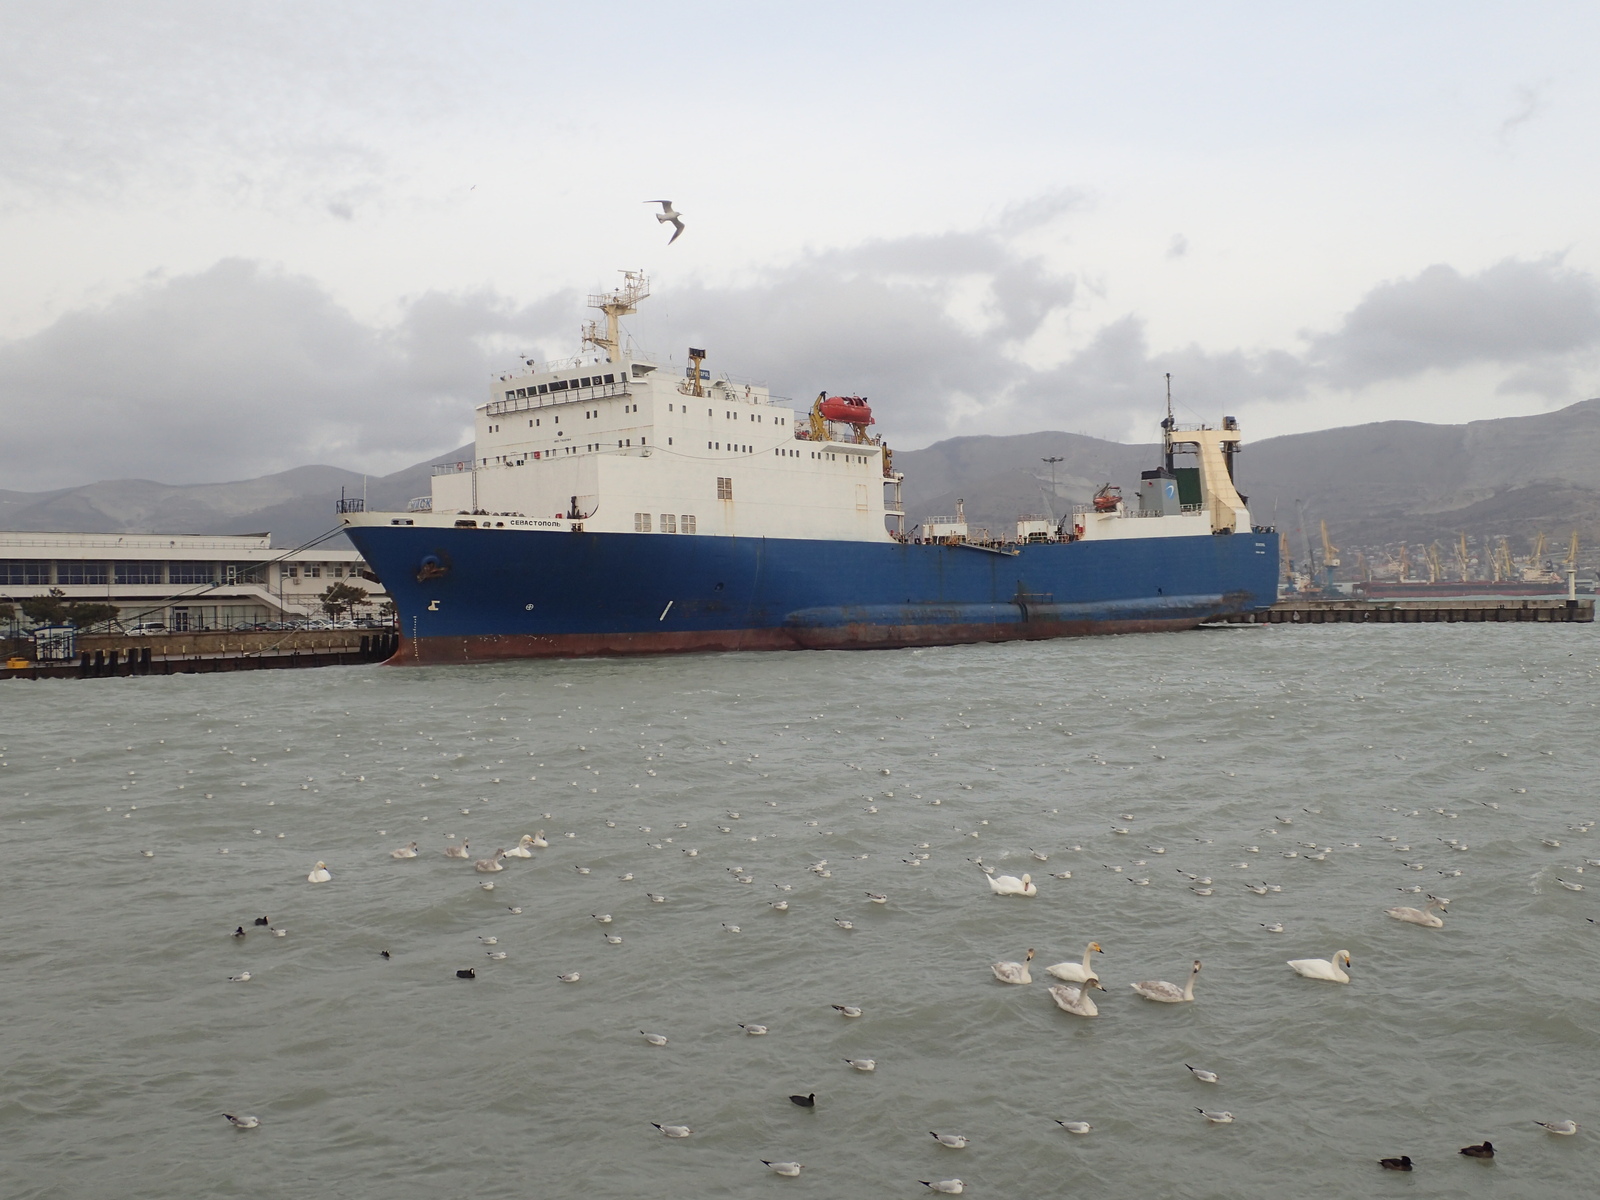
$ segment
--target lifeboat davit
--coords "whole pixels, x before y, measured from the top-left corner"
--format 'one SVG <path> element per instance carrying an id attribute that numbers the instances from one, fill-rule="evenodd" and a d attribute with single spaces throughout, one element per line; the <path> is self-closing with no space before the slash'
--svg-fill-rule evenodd
<path id="1" fill-rule="evenodd" d="M 855 396 L 848 397 L 834 396 L 820 401 L 818 406 L 820 414 L 824 419 L 860 426 L 875 424 L 871 409 L 863 398 Z"/>

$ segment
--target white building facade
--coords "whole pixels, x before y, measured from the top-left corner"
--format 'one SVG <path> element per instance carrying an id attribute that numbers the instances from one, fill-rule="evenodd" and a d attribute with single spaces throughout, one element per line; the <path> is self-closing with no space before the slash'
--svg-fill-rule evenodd
<path id="1" fill-rule="evenodd" d="M 122 625 L 158 626 L 174 632 L 232 629 L 242 625 L 325 618 L 320 596 L 330 584 L 344 582 L 368 592 L 368 600 L 351 615 L 358 617 L 379 616 L 388 597 L 354 549 L 323 546 L 294 552 L 272 548 L 270 534 L 224 535 L 103 534 L 40 532 L 0 532 L 0 601 L 16 602 L 58 589 L 66 600 L 114 604 Z"/>

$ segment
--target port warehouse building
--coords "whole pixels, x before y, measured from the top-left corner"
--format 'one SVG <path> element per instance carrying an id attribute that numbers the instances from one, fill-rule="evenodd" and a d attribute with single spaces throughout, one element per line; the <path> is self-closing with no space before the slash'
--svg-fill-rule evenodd
<path id="1" fill-rule="evenodd" d="M 319 596 L 332 583 L 346 581 L 370 594 L 355 616 L 375 616 L 388 597 L 354 548 L 327 545 L 292 551 L 272 548 L 270 534 L 220 535 L 112 534 L 33 532 L 0 532 L 0 601 L 15 602 L 59 589 L 66 599 L 114 604 L 122 624 L 159 624 L 172 631 L 230 629 L 238 625 L 325 617 Z"/>

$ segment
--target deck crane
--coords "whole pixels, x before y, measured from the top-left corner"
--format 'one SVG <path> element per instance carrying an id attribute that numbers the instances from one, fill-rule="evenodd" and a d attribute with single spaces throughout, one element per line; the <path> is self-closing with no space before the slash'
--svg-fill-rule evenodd
<path id="1" fill-rule="evenodd" d="M 1458 534 L 1457 555 L 1461 581 L 1465 582 L 1469 580 L 1470 558 L 1466 535 L 1463 531 Z"/>
<path id="2" fill-rule="evenodd" d="M 1425 555 L 1429 573 L 1429 583 L 1433 584 L 1441 581 L 1443 574 L 1443 570 L 1439 545 L 1435 542 L 1430 544 L 1426 549 Z"/>

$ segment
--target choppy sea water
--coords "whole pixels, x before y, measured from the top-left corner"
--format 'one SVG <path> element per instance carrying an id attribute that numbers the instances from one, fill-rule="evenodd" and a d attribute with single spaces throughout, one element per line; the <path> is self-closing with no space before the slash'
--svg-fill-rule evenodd
<path id="1" fill-rule="evenodd" d="M 1599 868 L 1596 729 L 1600 656 L 1590 627 L 1524 626 L 1267 627 L 903 652 L 762 654 L 8 684 L 1 692 L 0 1133 L 8 1197 L 337 1196 L 918 1196 L 924 1180 L 962 1179 L 970 1196 L 1577 1196 L 1592 1192 L 1600 1127 Z M 1036 967 L 1078 957 L 1100 942 L 1101 1016 L 1089 1021 L 1056 1010 L 1041 969 L 1030 987 L 997 983 L 988 964 L 1037 948 Z M 441 854 L 454 837 L 479 856 L 541 829 L 551 844 L 489 876 Z M 1414 885 L 1452 900 L 1443 930 L 1417 928 L 1384 917 Z M 1149 1004 L 1128 983 L 1183 979 L 1193 958 L 1204 962 L 1192 1005 Z M 1353 955 L 1348 986 L 1297 978 L 1287 958 Z M 991 896 L 975 858 L 1005 874 L 1033 874 L 1036 899 Z M 1576 1137 L 1551 1137 L 1532 1122 L 1571 1118 L 1586 1127 Z M 1375 1159 L 1404 1153 L 1418 1164 L 1409 1177 L 1380 1171 Z M 1455 1153 L 1488 1137 L 1500 1154 L 1486 1165 Z M 798 1179 L 768 1174 L 761 1159 L 803 1162 Z M 942 1149 L 928 1131 L 966 1134 L 968 1149 Z M 259 1115 L 259 1129 L 235 1131 L 221 1113 Z M 650 1124 L 689 1124 L 692 1137 L 666 1140 Z M 1208 1125 L 1195 1108 L 1231 1110 L 1233 1124 Z M 423 856 L 395 862 L 388 852 L 415 839 Z M 1198 1083 L 1184 1064 L 1219 1072 L 1219 1085 Z M 320 859 L 333 881 L 305 882 Z"/>

